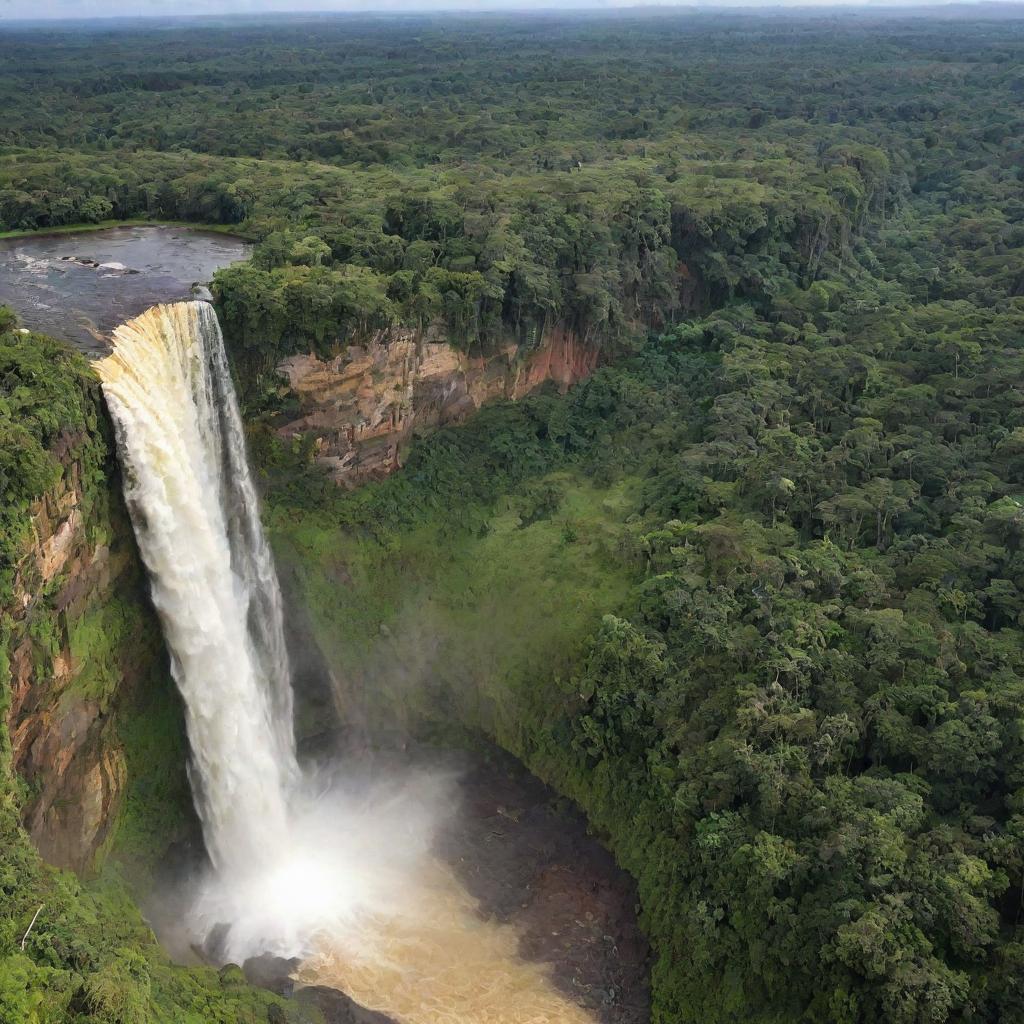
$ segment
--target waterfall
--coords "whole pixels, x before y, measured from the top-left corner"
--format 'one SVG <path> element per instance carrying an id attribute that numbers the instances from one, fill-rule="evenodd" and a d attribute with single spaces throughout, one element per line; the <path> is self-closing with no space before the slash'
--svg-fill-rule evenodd
<path id="1" fill-rule="evenodd" d="M 156 306 L 114 331 L 112 352 L 96 364 L 115 429 L 129 509 L 170 654 L 172 672 L 184 699 L 195 798 L 212 864 L 175 918 L 199 944 L 216 937 L 213 956 L 238 963 L 262 953 L 305 959 L 305 981 L 354 991 L 363 1003 L 415 1024 L 447 1020 L 455 1024 L 592 1024 L 593 1018 L 553 989 L 543 967 L 518 961 L 519 931 L 487 919 L 450 870 L 433 862 L 437 828 L 451 816 L 454 797 L 451 774 L 434 769 L 361 781 L 353 765 L 337 775 L 300 774 L 292 729 L 292 701 L 279 586 L 262 528 L 222 338 L 213 308 L 204 301 Z"/>
<path id="2" fill-rule="evenodd" d="M 202 301 L 156 306 L 114 331 L 112 352 L 96 364 L 115 427 L 128 505 L 171 657 L 172 674 L 182 694 L 193 763 L 190 773 L 209 855 L 217 871 L 247 870 L 278 857 L 288 834 L 288 801 L 299 776 L 292 727 L 292 700 L 279 585 L 259 518 L 257 498 L 246 458 L 241 419 L 230 378 L 222 336 L 212 307 Z"/>

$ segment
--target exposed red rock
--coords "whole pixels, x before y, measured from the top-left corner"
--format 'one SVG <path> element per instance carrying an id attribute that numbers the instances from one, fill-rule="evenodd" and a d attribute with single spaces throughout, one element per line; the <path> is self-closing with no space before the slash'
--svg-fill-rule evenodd
<path id="1" fill-rule="evenodd" d="M 23 807 L 25 825 L 44 858 L 57 866 L 88 869 L 118 816 L 127 780 L 127 769 L 110 710 L 99 695 L 77 686 L 88 666 L 75 663 L 69 640 L 74 621 L 127 586 L 141 601 L 140 571 L 127 521 L 120 509 L 121 528 L 113 550 L 103 530 L 88 530 L 80 468 L 67 453 L 75 446 L 63 437 L 53 449 L 65 465 L 61 481 L 31 509 L 32 539 L 16 567 L 13 600 L 6 609 L 12 624 L 9 654 L 11 700 L 6 714 L 14 769 L 28 785 L 30 794 Z M 142 667 L 126 665 L 118 683 L 117 702 L 129 696 Z"/>
<path id="2" fill-rule="evenodd" d="M 316 437 L 316 457 L 338 483 L 350 486 L 391 473 L 399 467 L 413 432 L 461 422 L 489 401 L 499 399 L 518 400 L 547 381 L 554 381 L 562 392 L 594 371 L 599 353 L 570 330 L 555 328 L 546 331 L 539 346 L 529 348 L 511 341 L 488 356 L 466 355 L 439 338 L 403 328 L 380 332 L 365 345 L 351 346 L 330 361 L 312 355 L 297 355 L 283 361 L 278 368 L 299 400 L 300 416 L 281 427 L 279 433 L 286 438 L 313 433 Z"/>

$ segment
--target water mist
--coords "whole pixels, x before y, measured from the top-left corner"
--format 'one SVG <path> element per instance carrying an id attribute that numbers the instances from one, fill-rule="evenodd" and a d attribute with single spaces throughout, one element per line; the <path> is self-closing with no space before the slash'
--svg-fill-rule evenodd
<path id="1" fill-rule="evenodd" d="M 220 955 L 236 961 L 265 951 L 289 957 L 309 954 L 318 935 L 347 926 L 362 909 L 391 906 L 416 860 L 425 856 L 449 798 L 444 777 L 425 773 L 401 786 L 362 785 L 359 791 L 330 779 L 303 777 L 297 762 L 292 724 L 292 697 L 280 589 L 260 520 L 257 499 L 246 457 L 243 430 L 216 314 L 205 301 L 156 306 L 113 332 L 113 352 L 96 364 L 116 430 L 128 505 L 171 658 L 171 671 L 183 697 L 192 762 L 190 777 L 213 871 L 201 886 L 190 916 L 199 942 L 217 925 L 229 927 L 220 941 Z"/>
<path id="2" fill-rule="evenodd" d="M 292 726 L 292 698 L 279 586 L 261 524 L 219 325 L 212 307 L 202 301 L 158 306 L 115 330 L 113 352 L 96 363 L 115 428 L 125 479 L 125 493 L 184 706 L 192 760 L 190 775 L 212 869 L 195 892 L 187 924 L 200 945 L 217 927 L 221 959 L 238 962 L 265 952 L 304 959 L 301 980 L 340 987 L 368 1006 L 391 1013 L 408 1024 L 580 1023 L 591 1018 L 553 991 L 542 968 L 518 961 L 515 930 L 480 919 L 475 903 L 431 853 L 437 828 L 452 811 L 451 778 L 422 770 L 387 782 L 360 778 L 352 769 L 335 779 L 303 774 L 298 765 Z"/>

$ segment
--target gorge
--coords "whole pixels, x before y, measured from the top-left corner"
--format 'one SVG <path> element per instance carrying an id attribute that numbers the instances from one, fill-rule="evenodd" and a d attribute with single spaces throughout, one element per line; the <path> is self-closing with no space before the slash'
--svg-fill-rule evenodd
<path id="1" fill-rule="evenodd" d="M 95 364 L 115 426 L 126 484 L 125 493 L 170 655 L 172 673 L 183 696 L 195 798 L 211 866 L 187 912 L 195 948 L 208 947 L 215 958 L 239 963 L 268 954 L 301 960 L 298 978 L 340 988 L 364 1005 L 414 1024 L 443 1019 L 466 1024 L 573 1024 L 596 1019 L 552 987 L 543 970 L 518 958 L 516 928 L 479 919 L 475 901 L 433 851 L 436 834 L 458 812 L 454 779 L 429 767 L 374 780 L 368 791 L 329 781 L 323 765 L 314 777 L 299 770 L 293 734 L 291 680 L 280 591 L 262 529 L 221 332 L 212 305 L 195 302 L 157 306 L 114 330 L 111 353 Z"/>
<path id="2" fill-rule="evenodd" d="M 280 592 L 263 534 L 223 341 L 212 305 L 194 301 L 153 307 L 115 329 L 108 344 L 88 343 L 117 438 L 126 499 L 184 708 L 192 787 L 211 866 L 179 893 L 161 892 L 162 903 L 187 910 L 187 944 L 176 926 L 167 937 L 180 954 L 190 944 L 218 962 L 266 955 L 307 958 L 300 975 L 307 982 L 344 988 L 369 1006 L 401 1013 L 401 1020 L 419 1021 L 416 1004 L 446 1006 L 452 1020 L 518 1021 L 527 1010 L 538 1021 L 594 1020 L 553 987 L 543 968 L 518 956 L 522 925 L 479 920 L 478 901 L 520 899 L 510 872 L 471 895 L 458 877 L 471 841 L 460 824 L 464 771 L 482 780 L 491 776 L 471 766 L 390 766 L 382 778 L 354 765 L 363 789 L 327 784 L 324 765 L 308 775 L 299 770 L 292 729 L 292 698 Z M 53 722 L 61 747 L 55 772 L 53 740 L 45 746 L 28 704 L 14 703 L 16 763 L 31 778 L 32 766 L 52 796 L 36 805 L 36 842 L 54 860 L 85 870 L 105 857 L 103 839 L 114 832 L 137 766 L 126 764 L 111 712 L 125 698 L 113 675 L 97 719 L 106 729 L 96 748 L 103 768 L 78 784 L 80 722 L 66 714 Z M 576 355 L 571 338 L 555 337 L 520 372 L 513 347 L 501 353 L 502 370 L 459 358 L 440 338 L 421 342 L 409 337 L 373 342 L 387 366 L 397 359 L 396 398 L 420 429 L 458 421 L 488 399 L 520 397 L 552 375 L 563 389 L 592 369 L 592 355 Z M 52 499 L 54 525 L 37 516 L 40 570 L 47 581 L 67 572 L 86 607 L 96 601 L 95 581 L 73 560 L 78 533 L 90 533 L 89 503 L 80 492 Z M 66 692 L 75 687 L 85 659 L 99 657 L 73 641 L 53 662 Z M 599 935 L 583 936 L 577 939 L 589 964 L 573 968 L 574 986 L 606 971 Z M 608 1019 L 640 1020 L 643 948 L 637 945 L 625 998 L 634 1009 Z M 368 419 L 365 405 L 332 409 L 345 437 Z M 14 689 L 50 715 L 30 668 L 14 664 L 24 682 Z M 589 923 L 608 913 L 598 896 L 571 897 Z M 614 893 L 619 884 L 604 865 L 590 869 L 594 892 Z M 76 802 L 75 786 L 85 798 L 86 821 L 79 827 L 55 811 Z M 332 372 L 342 390 L 354 379 L 364 388 L 380 376 L 357 368 L 362 377 Z M 355 482 L 396 468 L 363 462 Z M 72 483 L 94 472 L 72 461 L 66 469 Z M 606 925 L 625 942 L 632 926 L 626 919 Z M 69 329 L 80 294 L 63 295 Z M 543 911 L 531 928 L 565 925 Z M 108 643 L 132 645 L 129 633 L 107 635 Z M 438 859 L 433 847 L 440 841 L 449 847 L 448 859 Z M 492 799 L 476 782 L 473 803 Z M 34 273 L 38 259 L 11 273 Z M 531 870 L 552 870 L 546 855 Z M 538 962 L 558 965 L 554 949 Z M 579 873 L 567 860 L 554 871 Z M 389 975 L 396 958 L 403 964 L 400 976 Z M 55 608 L 63 616 L 69 601 L 61 596 Z M 60 628 L 75 637 L 74 618 Z"/>
<path id="3" fill-rule="evenodd" d="M 578 925 L 540 908 L 518 924 L 519 910 L 481 918 L 479 906 L 522 899 L 522 870 L 514 860 L 471 895 L 460 878 L 468 856 L 487 858 L 487 846 L 462 824 L 466 802 L 486 807 L 503 776 L 443 758 L 367 774 L 365 764 L 348 763 L 359 785 L 328 783 L 329 767 L 299 771 L 292 729 L 292 698 L 280 592 L 263 533 L 220 329 L 212 305 L 196 301 L 153 307 L 118 328 L 95 362 L 117 438 L 125 496 L 184 709 L 192 787 L 210 862 L 178 892 L 161 891 L 161 902 L 188 916 L 186 943 L 179 927 L 168 928 L 168 942 L 189 960 L 189 942 L 218 963 L 266 954 L 304 957 L 303 982 L 341 988 L 369 1006 L 418 1022 L 417 1005 L 445 1006 L 452 1020 L 518 1022 L 522 1011 L 541 1021 L 643 1020 L 643 947 L 631 935 L 631 910 L 603 925 L 623 885 L 603 862 L 582 869 L 573 861 L 594 859 L 577 842 L 554 857 L 527 852 L 541 888 L 569 886 Z M 55 692 L 49 704 L 32 661 L 33 641 L 14 646 L 15 765 L 44 786 L 28 820 L 39 847 L 53 860 L 86 871 L 103 860 L 140 783 L 151 788 L 160 772 L 179 779 L 185 751 L 175 742 L 161 760 L 143 767 L 125 748 L 122 724 L 139 713 L 146 722 L 154 695 L 143 693 L 141 706 L 119 676 L 130 649 L 147 650 L 158 673 L 163 648 L 155 639 L 123 510 L 78 450 L 89 434 L 63 441 L 64 481 L 33 519 L 38 548 L 32 564 L 43 584 L 26 574 L 19 581 L 31 622 L 43 612 L 31 589 L 67 578 L 54 606 L 67 646 L 54 656 Z M 555 947 L 522 959 L 517 951 L 525 935 L 553 927 L 577 935 L 571 980 L 599 1016 L 584 1011 L 547 976 L 563 954 Z M 98 639 L 110 645 L 113 658 L 79 640 L 78 615 L 111 601 L 138 605 L 143 617 L 111 633 L 109 617 L 97 619 Z M 110 570 L 109 538 L 91 551 L 96 499 L 85 491 L 97 484 L 117 523 L 118 570 Z M 543 809 L 548 797 L 515 786 L 510 797 L 542 816 L 533 824 L 515 825 L 528 849 L 554 826 Z M 69 701 L 81 675 L 109 662 L 110 672 L 95 710 L 78 712 Z M 637 948 L 621 966 L 612 967 L 602 941 L 608 931 Z M 552 362 L 556 373 L 577 373 L 566 361 L 546 359 L 526 374 L 521 390 L 542 383 Z M 610 970 L 625 988 L 612 1001 L 584 996 Z M 88 431 L 96 432 L 105 416 L 87 397 Z M 181 801 L 164 779 L 150 798 Z M 435 340 L 427 363 L 445 369 Z M 501 387 L 473 395 L 476 403 L 505 393 Z M 26 334 L 19 347 L 40 346 L 40 337 Z M 173 700 L 160 714 L 175 728 Z M 105 475 L 116 482 L 107 449 Z M 478 780 L 466 791 L 460 777 Z"/>
<path id="4" fill-rule="evenodd" d="M 1024 303 L 1022 10 L 1003 4 L 907 12 L 698 10 L 250 17 L 0 26 L 0 718 L 0 1024 L 577 1024 L 1017 1024 L 1024 1021 Z"/>

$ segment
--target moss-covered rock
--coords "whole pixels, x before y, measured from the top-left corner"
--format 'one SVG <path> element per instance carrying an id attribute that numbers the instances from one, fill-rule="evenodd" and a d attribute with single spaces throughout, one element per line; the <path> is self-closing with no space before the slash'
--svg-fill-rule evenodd
<path id="1" fill-rule="evenodd" d="M 244 983 L 226 985 L 213 969 L 174 967 L 141 917 L 123 876 L 139 877 L 191 815 L 182 714 L 121 495 L 119 474 L 99 386 L 84 359 L 53 339 L 10 331 L 0 335 L 0 712 L 7 727 L 0 729 L 0 1021 L 33 1024 L 94 1021 L 110 1024 L 259 1024 L 272 1019 L 293 1024 L 320 1024 L 317 1010 L 294 1006 Z M 92 875 L 107 861 L 99 877 L 87 882 L 44 861 Z"/>

